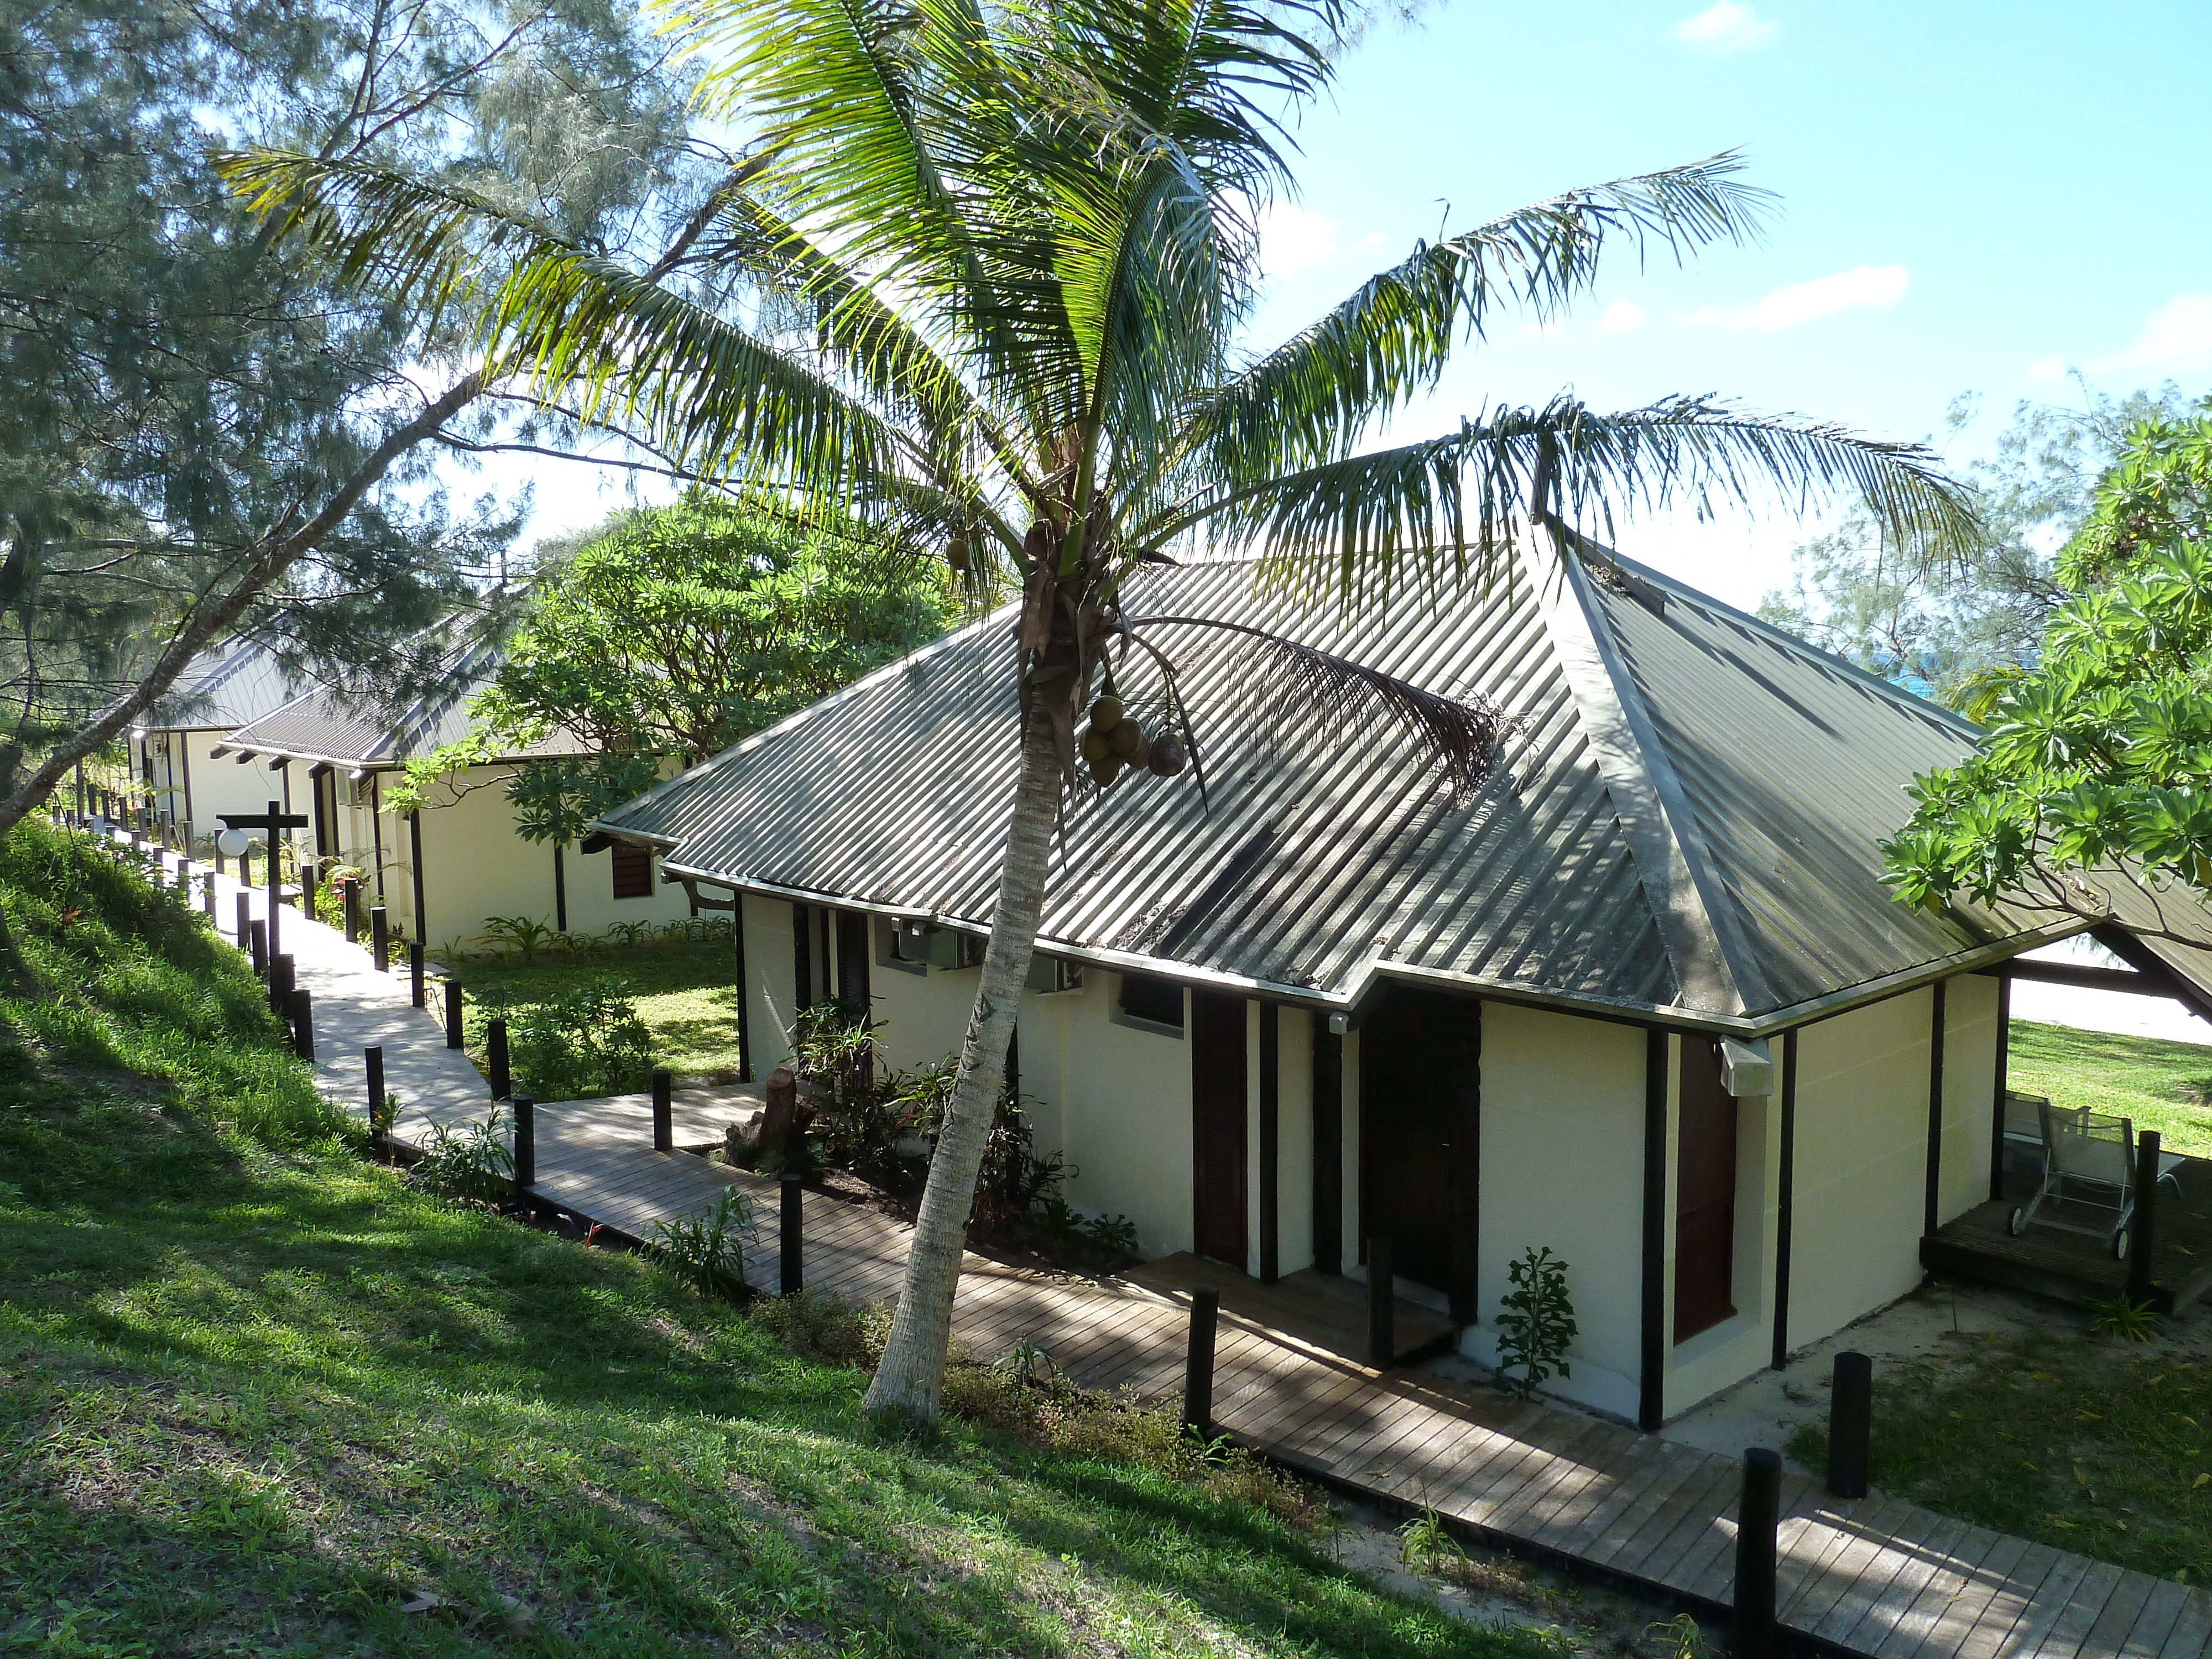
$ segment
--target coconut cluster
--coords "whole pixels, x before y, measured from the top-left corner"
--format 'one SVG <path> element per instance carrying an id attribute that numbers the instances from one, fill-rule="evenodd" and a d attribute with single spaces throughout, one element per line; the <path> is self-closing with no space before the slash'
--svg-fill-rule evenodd
<path id="1" fill-rule="evenodd" d="M 1149 736 L 1137 719 L 1127 714 L 1120 699 L 1109 694 L 1094 701 L 1080 743 L 1082 757 L 1095 782 L 1102 788 L 1109 787 L 1125 769 L 1142 768 L 1158 776 L 1171 777 L 1182 772 L 1188 758 L 1182 743 L 1168 732 Z"/>

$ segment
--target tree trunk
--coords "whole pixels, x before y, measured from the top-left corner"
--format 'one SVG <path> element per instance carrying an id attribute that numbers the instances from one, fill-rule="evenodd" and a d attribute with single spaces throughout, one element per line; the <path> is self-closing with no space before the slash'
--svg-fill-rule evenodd
<path id="1" fill-rule="evenodd" d="M 1024 732 L 1019 780 L 979 992 L 963 1044 L 954 1093 L 945 1115 L 921 1205 L 891 1333 L 863 1406 L 869 1417 L 890 1427 L 926 1431 L 935 1427 L 969 1218 L 1002 1085 L 1006 1061 L 1041 917 L 1061 776 L 1051 723 L 1038 698 L 1032 705 Z"/>
<path id="2" fill-rule="evenodd" d="M 481 371 L 471 371 L 406 424 L 390 432 L 307 523 L 287 533 L 275 532 L 249 562 L 229 591 L 218 598 L 209 594 L 194 602 L 149 672 L 131 690 L 111 701 L 94 718 L 55 747 L 27 780 L 0 799 L 0 836 L 3 836 L 44 799 L 78 762 L 94 754 L 167 692 L 199 651 L 242 617 L 256 598 L 296 562 L 321 544 L 399 457 L 438 433 L 447 420 L 478 398 L 486 384 Z"/>

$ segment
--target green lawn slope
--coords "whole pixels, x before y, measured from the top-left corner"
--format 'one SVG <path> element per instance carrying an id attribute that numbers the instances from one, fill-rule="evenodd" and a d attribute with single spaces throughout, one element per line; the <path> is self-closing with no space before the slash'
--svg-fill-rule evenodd
<path id="1" fill-rule="evenodd" d="M 1531 1655 L 1548 1650 L 1522 1632 L 1456 1622 L 1337 1568 L 1326 1540 L 1233 1495 L 1133 1462 L 1049 1450 L 969 1424 L 927 1445 L 872 1437 L 858 1415 L 862 1373 L 800 1359 L 733 1305 L 696 1298 L 638 1256 L 584 1247 L 436 1197 L 368 1163 L 320 1112 L 233 955 L 172 902 L 35 826 L 0 848 L 0 901 L 14 941 L 15 988 L 0 1011 L 0 1653 L 672 1654 L 1192 1654 Z"/>

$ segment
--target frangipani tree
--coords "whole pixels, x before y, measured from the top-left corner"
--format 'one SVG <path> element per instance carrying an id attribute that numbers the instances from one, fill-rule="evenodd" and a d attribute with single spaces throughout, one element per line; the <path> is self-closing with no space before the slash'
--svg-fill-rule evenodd
<path id="1" fill-rule="evenodd" d="M 1329 82 L 1347 18 L 1335 0 L 1071 0 L 979 6 L 957 0 L 713 0 L 677 12 L 707 65 L 701 95 L 748 147 L 668 255 L 647 269 L 467 194 L 374 168 L 262 152 L 233 159 L 230 176 L 271 216 L 368 282 L 435 304 L 465 294 L 501 371 L 775 511 L 861 524 L 887 555 L 998 566 L 1019 584 L 1020 762 L 991 938 L 893 1328 L 866 1405 L 879 1421 L 933 1423 L 970 1203 L 1046 890 L 1048 845 L 1108 643 L 1143 631 L 1116 604 L 1132 570 L 1196 547 L 1257 549 L 1285 579 L 1333 582 L 1356 600 L 1411 561 L 1443 579 L 1481 579 L 1532 522 L 1601 524 L 1630 507 L 1839 488 L 1858 497 L 1894 536 L 1940 547 L 1962 539 L 1972 516 L 1923 452 L 1687 397 L 1607 416 L 1574 402 L 1491 410 L 1427 441 L 1364 449 L 1378 422 L 1436 381 L 1452 352 L 1514 305 L 1548 316 L 1588 289 L 1606 249 L 1675 255 L 1752 234 L 1763 203 L 1728 155 L 1555 198 L 1413 250 L 1291 339 L 1257 355 L 1240 348 L 1258 288 L 1256 214 L 1293 188 L 1284 123 Z M 1304 653 L 1285 655 L 1285 682 L 1372 699 L 1415 722 L 1463 768 L 1483 763 L 1485 713 Z"/>

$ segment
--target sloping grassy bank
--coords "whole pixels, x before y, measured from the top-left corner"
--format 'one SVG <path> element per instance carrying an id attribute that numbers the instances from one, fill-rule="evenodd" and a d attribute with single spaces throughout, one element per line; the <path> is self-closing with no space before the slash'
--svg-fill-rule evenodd
<path id="1" fill-rule="evenodd" d="M 67 1653 L 1021 1654 L 1534 1655 L 1532 1638 L 1450 1620 L 1336 1568 L 1324 1540 L 1223 1491 L 1111 1457 L 1047 1451 L 968 1424 L 928 1445 L 873 1438 L 859 1419 L 860 1371 L 802 1360 L 732 1305 L 697 1299 L 639 1257 L 583 1248 L 434 1196 L 361 1159 L 325 1120 L 230 954 L 159 896 L 32 830 L 0 854 L 0 898 L 36 989 L 7 999 L 0 1118 L 0 1652 Z"/>

